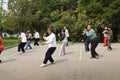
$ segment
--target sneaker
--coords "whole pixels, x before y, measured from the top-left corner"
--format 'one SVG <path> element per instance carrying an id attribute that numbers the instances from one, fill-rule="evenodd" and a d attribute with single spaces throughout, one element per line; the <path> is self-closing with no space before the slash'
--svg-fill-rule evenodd
<path id="1" fill-rule="evenodd" d="M 17 54 L 21 54 L 22 53 L 18 51 Z"/>
<path id="2" fill-rule="evenodd" d="M 111 51 L 113 49 L 108 49 L 108 51 Z"/>
<path id="3" fill-rule="evenodd" d="M 90 57 L 90 59 L 95 59 L 95 57 Z"/>
<path id="4" fill-rule="evenodd" d="M 40 67 L 45 67 L 47 65 L 45 64 L 41 64 Z"/>
<path id="5" fill-rule="evenodd" d="M 26 51 L 28 48 L 25 48 Z"/>
<path id="6" fill-rule="evenodd" d="M 21 52 L 24 53 L 26 52 Z"/>

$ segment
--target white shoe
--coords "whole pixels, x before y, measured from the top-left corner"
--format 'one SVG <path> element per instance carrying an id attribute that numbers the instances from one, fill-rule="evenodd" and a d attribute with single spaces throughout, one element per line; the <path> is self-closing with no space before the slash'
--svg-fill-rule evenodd
<path id="1" fill-rule="evenodd" d="M 45 64 L 41 64 L 40 67 L 45 67 L 47 65 Z"/>
<path id="2" fill-rule="evenodd" d="M 21 52 L 17 52 L 17 54 L 21 54 Z"/>

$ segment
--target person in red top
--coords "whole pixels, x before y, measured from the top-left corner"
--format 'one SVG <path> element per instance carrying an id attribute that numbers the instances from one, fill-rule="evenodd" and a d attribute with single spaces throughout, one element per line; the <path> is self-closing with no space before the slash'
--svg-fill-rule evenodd
<path id="1" fill-rule="evenodd" d="M 1 35 L 0 38 L 0 55 L 1 53 L 4 49 L 4 46 L 3 41 Z M 3 60 L 0 60 L 0 64 L 2 61 Z"/>
<path id="2" fill-rule="evenodd" d="M 108 46 L 107 42 L 108 44 L 108 28 L 106 26 L 104 32 L 103 30 L 104 40 L 104 47 Z"/>

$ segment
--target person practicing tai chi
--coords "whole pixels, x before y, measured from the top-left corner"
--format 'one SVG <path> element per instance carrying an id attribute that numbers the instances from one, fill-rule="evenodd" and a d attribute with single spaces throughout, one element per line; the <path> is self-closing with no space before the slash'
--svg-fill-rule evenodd
<path id="1" fill-rule="evenodd" d="M 0 55 L 4 49 L 4 46 L 2 37 L 0 35 Z M 0 58 L 0 63 L 2 63 L 2 60 Z"/>
<path id="2" fill-rule="evenodd" d="M 31 49 L 32 49 L 31 45 L 30 45 L 32 41 L 32 35 L 29 29 L 26 33 L 27 39 L 27 41 L 25 49 L 27 50 L 28 48 Z"/>
<path id="3" fill-rule="evenodd" d="M 35 42 L 34 40 L 34 46 L 37 46 L 35 45 L 39 46 L 39 43 L 38 43 L 40 39 L 40 35 L 39 32 L 37 32 L 34 28 L 34 38 Z"/>
<path id="4" fill-rule="evenodd" d="M 20 39 L 20 42 L 18 46 L 18 51 L 20 54 L 21 49 L 23 53 L 25 53 L 25 49 L 24 48 L 26 44 L 27 40 L 26 35 L 23 31 L 21 31 L 19 36 L 18 39 Z"/>
<path id="5" fill-rule="evenodd" d="M 112 50 L 111 43 L 113 39 L 113 32 L 110 27 L 109 29 L 108 27 L 108 51 L 111 51 Z"/>
<path id="6" fill-rule="evenodd" d="M 69 46 L 68 41 L 69 41 L 69 37 L 70 37 L 69 31 L 65 25 L 64 30 L 65 30 L 65 34 L 67 37 L 67 41 L 66 46 Z"/>
<path id="7" fill-rule="evenodd" d="M 65 30 L 62 30 L 60 38 L 60 40 L 62 43 L 60 51 L 59 56 L 65 55 L 66 53 L 65 46 L 66 48 L 67 41 L 67 37 L 65 33 Z"/>
<path id="8" fill-rule="evenodd" d="M 54 64 L 54 60 L 53 60 L 52 56 L 56 49 L 56 37 L 51 28 L 48 28 L 47 33 L 50 35 L 47 37 L 43 37 L 44 40 L 46 40 L 46 42 L 42 42 L 42 45 L 48 44 L 48 48 L 49 47 L 45 55 L 45 57 L 42 65 L 40 65 L 40 67 L 44 67 L 48 65 L 46 65 L 49 59 L 50 63 L 50 64 Z"/>
<path id="9" fill-rule="evenodd" d="M 91 57 L 92 55 L 91 59 L 95 59 L 93 58 L 98 59 L 99 59 L 99 55 L 98 54 L 95 50 L 98 45 L 99 41 L 96 34 L 94 30 L 93 30 L 91 25 L 89 25 L 88 24 L 87 29 L 86 35 L 90 38 L 91 46 Z"/>
<path id="10" fill-rule="evenodd" d="M 90 41 L 89 37 L 86 35 L 87 29 L 87 27 L 85 27 L 83 33 L 82 34 L 83 38 L 82 42 L 84 42 L 85 48 L 85 52 L 89 52 L 90 51 L 89 47 Z"/>
<path id="11" fill-rule="evenodd" d="M 108 29 L 109 28 L 105 27 L 105 30 L 102 32 L 104 36 L 104 47 L 108 46 L 107 42 L 108 44 Z"/>

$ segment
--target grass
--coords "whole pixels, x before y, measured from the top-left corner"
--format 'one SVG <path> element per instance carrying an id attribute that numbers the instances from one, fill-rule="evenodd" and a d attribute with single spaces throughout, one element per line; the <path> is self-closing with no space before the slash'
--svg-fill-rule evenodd
<path id="1" fill-rule="evenodd" d="M 19 42 L 19 40 L 17 39 L 6 39 L 8 38 L 4 39 L 3 40 L 5 48 L 11 47 L 12 46 L 16 46 Z"/>
<path id="2" fill-rule="evenodd" d="M 14 39 L 11 38 L 4 38 L 3 40 L 5 48 L 12 47 L 12 46 L 16 46 L 20 41 L 17 39 L 12 38 Z M 56 42 L 59 44 L 61 44 L 61 42 L 59 41 Z M 40 40 L 39 43 L 43 42 L 43 40 Z M 69 42 L 69 44 L 73 44 L 73 42 Z M 34 43 L 34 41 L 31 42 Z"/>

